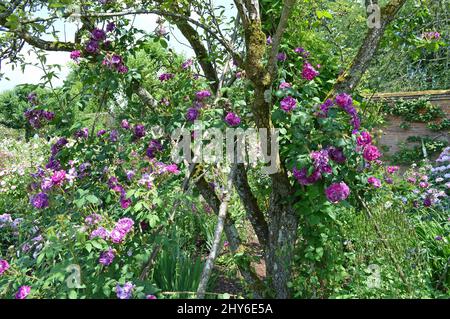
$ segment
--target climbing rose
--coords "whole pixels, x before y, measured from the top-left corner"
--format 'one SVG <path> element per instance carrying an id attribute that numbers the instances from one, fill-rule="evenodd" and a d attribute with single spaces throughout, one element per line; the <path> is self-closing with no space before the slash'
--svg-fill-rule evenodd
<path id="1" fill-rule="evenodd" d="M 277 57 L 278 61 L 282 62 L 286 61 L 287 57 L 287 54 L 283 52 L 281 52 L 277 54 Z"/>
<path id="2" fill-rule="evenodd" d="M 193 107 L 188 109 L 186 114 L 185 117 L 187 121 L 191 121 L 192 122 L 198 119 L 198 118 L 200 114 L 199 110 L 196 108 Z"/>
<path id="3" fill-rule="evenodd" d="M 342 94 L 337 95 L 335 100 L 338 105 L 343 108 L 350 106 L 353 102 L 351 96 L 345 93 L 340 93 Z"/>
<path id="4" fill-rule="evenodd" d="M 163 148 L 162 147 L 161 143 L 157 140 L 153 139 L 154 140 L 151 140 L 148 148 L 146 152 L 147 156 L 152 159 L 155 158 L 156 153 L 161 152 Z"/>
<path id="5" fill-rule="evenodd" d="M 120 299 L 130 299 L 132 296 L 134 286 L 131 282 L 126 282 L 122 288 L 119 284 L 117 284 L 116 289 L 117 298 Z"/>
<path id="6" fill-rule="evenodd" d="M 114 251 L 110 248 L 110 249 L 106 251 L 101 253 L 99 260 L 99 263 L 105 266 L 109 266 L 113 261 L 115 257 L 115 255 Z"/>
<path id="7" fill-rule="evenodd" d="M 97 237 L 103 239 L 107 239 L 110 235 L 108 231 L 103 227 L 100 227 L 92 231 L 90 235 L 90 239 L 96 238 Z"/>
<path id="8" fill-rule="evenodd" d="M 81 56 L 81 52 L 79 50 L 75 50 L 71 52 L 70 57 L 72 60 L 77 61 Z"/>
<path id="9" fill-rule="evenodd" d="M 5 260 L 1 259 L 3 260 L 0 260 L 0 275 L 1 275 L 9 269 L 10 267 L 9 263 Z"/>
<path id="10" fill-rule="evenodd" d="M 320 74 L 319 72 L 314 69 L 314 68 L 310 63 L 306 62 L 305 62 L 303 66 L 302 74 L 302 78 L 309 81 L 313 80 L 316 77 Z"/>
<path id="11" fill-rule="evenodd" d="M 18 291 L 15 295 L 15 299 L 26 299 L 26 298 L 29 294 L 31 290 L 31 287 L 29 286 L 21 286 L 18 290 Z"/>
<path id="12" fill-rule="evenodd" d="M 327 99 L 324 103 L 320 105 L 320 111 L 319 116 L 322 117 L 327 117 L 328 115 L 329 109 L 333 106 L 334 102 L 330 99 Z"/>
<path id="13" fill-rule="evenodd" d="M 371 135 L 366 131 L 362 131 L 360 135 L 357 138 L 357 145 L 360 146 L 365 146 L 371 144 L 372 140 Z"/>
<path id="14" fill-rule="evenodd" d="M 325 191 L 326 196 L 330 202 L 335 203 L 337 203 L 346 199 L 347 199 L 350 193 L 350 189 L 349 188 L 344 182 L 339 182 L 341 183 L 335 183 L 328 187 Z"/>
<path id="15" fill-rule="evenodd" d="M 293 174 L 297 181 L 302 185 L 311 185 L 317 182 L 322 176 L 319 170 L 315 169 L 312 174 L 308 176 L 308 171 L 305 167 L 300 170 L 294 167 L 293 172 Z"/>
<path id="16" fill-rule="evenodd" d="M 200 101 L 205 99 L 211 96 L 211 95 L 210 91 L 206 90 L 201 90 L 203 91 L 198 91 L 196 94 L 196 95 L 197 100 L 201 100 Z"/>
<path id="17" fill-rule="evenodd" d="M 34 207 L 38 209 L 43 209 L 49 206 L 49 202 L 47 194 L 43 193 L 39 193 L 31 197 L 31 202 Z"/>
<path id="18" fill-rule="evenodd" d="M 381 154 L 376 146 L 372 145 L 368 145 L 364 148 L 363 155 L 364 159 L 368 161 L 374 161 L 381 157 Z"/>
<path id="19" fill-rule="evenodd" d="M 329 158 L 328 151 L 326 150 L 322 150 L 318 151 L 315 151 L 310 154 L 310 156 L 313 161 L 314 167 L 321 173 L 330 174 L 332 171 L 331 165 L 330 167 L 329 162 Z"/>
<path id="20" fill-rule="evenodd" d="M 290 83 L 286 82 L 282 82 L 279 86 L 279 89 L 285 89 L 290 88 L 292 87 Z"/>
<path id="21" fill-rule="evenodd" d="M 392 174 L 398 171 L 399 170 L 399 166 L 391 166 L 387 167 L 387 172 L 390 174 Z"/>
<path id="22" fill-rule="evenodd" d="M 297 100 L 294 98 L 290 96 L 287 96 L 280 102 L 281 108 L 283 111 L 288 112 L 292 111 L 296 106 L 297 104 Z"/>
<path id="23" fill-rule="evenodd" d="M 228 125 L 233 126 L 238 126 L 241 122 L 241 121 L 240 117 L 235 114 L 236 113 L 230 112 L 229 112 L 225 118 L 225 121 Z"/>
<path id="24" fill-rule="evenodd" d="M 93 54 L 98 52 L 99 48 L 99 46 L 98 42 L 94 40 L 90 40 L 87 44 L 85 48 L 86 52 Z"/>
<path id="25" fill-rule="evenodd" d="M 116 27 L 114 22 L 109 22 L 106 27 L 106 31 L 108 32 L 112 32 L 115 28 Z"/>
<path id="26" fill-rule="evenodd" d="M 191 59 L 190 59 L 186 60 L 186 61 L 182 63 L 182 69 L 185 70 L 192 66 L 193 64 L 193 60 Z"/>
<path id="27" fill-rule="evenodd" d="M 178 171 L 178 166 L 175 164 L 170 164 L 165 167 L 165 171 L 169 173 L 176 174 L 180 173 L 179 169 Z"/>
<path id="28" fill-rule="evenodd" d="M 101 30 L 102 29 L 94 28 L 96 29 L 92 30 L 91 35 L 92 40 L 97 41 L 102 41 L 106 39 L 106 35 L 105 31 Z"/>
<path id="29" fill-rule="evenodd" d="M 171 79 L 176 75 L 169 73 L 164 73 L 160 75 L 159 78 L 159 79 L 161 82 L 170 80 Z"/>
<path id="30" fill-rule="evenodd" d="M 381 181 L 378 179 L 374 177 L 369 177 L 368 179 L 368 183 L 372 185 L 373 187 L 377 188 L 381 187 Z"/>
<path id="31" fill-rule="evenodd" d="M 53 185 L 58 185 L 58 186 L 62 184 L 66 177 L 66 172 L 64 171 L 65 170 L 55 171 L 51 178 Z"/>
<path id="32" fill-rule="evenodd" d="M 120 200 L 120 204 L 122 209 L 126 209 L 130 206 L 132 202 L 131 203 L 131 199 L 128 199 L 122 196 Z"/>
<path id="33" fill-rule="evenodd" d="M 145 136 L 146 134 L 146 133 L 144 125 L 141 124 L 137 124 L 134 128 L 134 134 L 135 138 L 139 139 Z"/>
<path id="34" fill-rule="evenodd" d="M 121 122 L 121 127 L 125 129 L 129 129 L 130 127 L 130 126 L 127 120 L 125 119 L 124 118 Z"/>
<path id="35" fill-rule="evenodd" d="M 328 149 L 328 155 L 331 160 L 339 164 L 341 164 L 345 162 L 346 160 L 346 158 L 343 152 L 342 148 L 330 147 Z"/>

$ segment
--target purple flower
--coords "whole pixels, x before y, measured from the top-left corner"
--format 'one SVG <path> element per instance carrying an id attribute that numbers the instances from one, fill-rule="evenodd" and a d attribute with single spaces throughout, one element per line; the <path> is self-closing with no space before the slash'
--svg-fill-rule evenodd
<path id="1" fill-rule="evenodd" d="M 272 43 L 272 37 L 270 36 L 268 36 L 266 40 L 266 44 L 269 45 L 273 44 Z"/>
<path id="2" fill-rule="evenodd" d="M 156 153 L 161 152 L 163 148 L 162 147 L 161 143 L 157 140 L 153 139 L 150 142 L 149 147 L 148 147 L 146 152 L 147 156 L 151 159 L 155 158 Z"/>
<path id="3" fill-rule="evenodd" d="M 426 182 L 423 181 L 419 183 L 419 187 L 424 188 L 428 188 L 429 186 L 430 185 Z"/>
<path id="4" fill-rule="evenodd" d="M 42 191 L 47 192 L 53 187 L 53 183 L 51 178 L 46 178 L 44 179 L 43 179 L 41 183 L 41 187 Z"/>
<path id="5" fill-rule="evenodd" d="M 33 92 L 31 92 L 27 97 L 28 102 L 34 105 L 38 104 L 37 103 L 37 93 Z"/>
<path id="6" fill-rule="evenodd" d="M 185 117 L 187 121 L 192 121 L 190 122 L 197 120 L 200 114 L 199 110 L 196 108 L 193 107 L 188 109 L 186 114 Z"/>
<path id="7" fill-rule="evenodd" d="M 239 116 L 232 112 L 230 112 L 226 115 L 225 120 L 225 121 L 228 125 L 233 126 L 238 126 L 241 122 L 241 120 Z"/>
<path id="8" fill-rule="evenodd" d="M 287 54 L 283 52 L 281 52 L 277 54 L 277 60 L 281 62 L 282 62 L 286 61 L 287 57 Z"/>
<path id="9" fill-rule="evenodd" d="M 423 204 L 425 207 L 429 207 L 432 206 L 432 201 L 430 197 L 426 197 L 423 202 Z"/>
<path id="10" fill-rule="evenodd" d="M 357 145 L 360 146 L 365 146 L 371 144 L 372 140 L 371 134 L 366 131 L 362 131 L 358 137 L 357 138 Z"/>
<path id="11" fill-rule="evenodd" d="M 320 116 L 325 117 L 329 116 L 328 115 L 329 109 L 333 106 L 334 102 L 330 99 L 327 99 L 324 103 L 320 105 Z"/>
<path id="12" fill-rule="evenodd" d="M 126 175 L 128 180 L 131 181 L 135 175 L 136 173 L 132 170 L 128 171 L 127 171 Z"/>
<path id="13" fill-rule="evenodd" d="M 79 130 L 74 134 L 76 138 L 82 138 L 87 139 L 89 136 L 89 132 L 88 128 L 83 128 Z"/>
<path id="14" fill-rule="evenodd" d="M 150 300 L 155 299 L 156 299 L 158 298 L 154 295 L 148 295 L 147 294 L 146 299 Z"/>
<path id="15" fill-rule="evenodd" d="M 170 79 L 174 78 L 175 75 L 170 73 L 164 73 L 160 75 L 159 78 L 159 79 L 161 82 L 170 80 Z"/>
<path id="16" fill-rule="evenodd" d="M 57 185 L 60 186 L 63 182 L 64 181 L 66 176 L 66 172 L 64 171 L 65 170 L 55 171 L 51 178 L 53 185 Z"/>
<path id="17" fill-rule="evenodd" d="M 128 67 L 124 65 L 120 65 L 117 69 L 118 72 L 122 74 L 124 74 L 128 72 Z"/>
<path id="18" fill-rule="evenodd" d="M 321 150 L 319 151 L 315 151 L 310 154 L 310 156 L 313 161 L 314 167 L 321 173 L 330 174 L 332 171 L 331 165 L 330 167 L 329 162 L 329 155 L 327 150 Z"/>
<path id="19" fill-rule="evenodd" d="M 81 56 L 81 52 L 79 50 L 75 50 L 70 53 L 70 58 L 75 61 L 77 61 Z"/>
<path id="20" fill-rule="evenodd" d="M 130 129 L 130 127 L 129 122 L 125 119 L 124 118 L 121 122 L 121 127 L 125 129 Z"/>
<path id="21" fill-rule="evenodd" d="M 119 219 L 116 224 L 115 229 L 119 230 L 121 233 L 126 234 L 130 232 L 133 228 L 134 224 L 134 221 L 130 218 L 121 218 L 123 219 Z"/>
<path id="22" fill-rule="evenodd" d="M 122 242 L 125 236 L 123 233 L 122 233 L 117 229 L 113 229 L 110 234 L 110 238 L 112 242 L 118 244 Z"/>
<path id="23" fill-rule="evenodd" d="M 343 164 L 346 160 L 346 158 L 343 152 L 342 148 L 330 147 L 328 149 L 328 155 L 331 160 L 339 164 Z"/>
<path id="24" fill-rule="evenodd" d="M 122 288 L 119 284 L 117 284 L 116 289 L 117 298 L 120 299 L 131 299 L 134 287 L 134 286 L 131 282 L 126 282 Z"/>
<path id="25" fill-rule="evenodd" d="M 294 52 L 298 54 L 301 54 L 305 52 L 305 49 L 301 47 L 298 47 L 294 49 Z"/>
<path id="26" fill-rule="evenodd" d="M 293 173 L 294 177 L 299 183 L 299 184 L 307 186 L 307 185 L 311 185 L 317 182 L 322 176 L 319 170 L 315 169 L 312 174 L 308 176 L 308 171 L 305 167 L 300 170 L 294 167 L 293 169 Z"/>
<path id="27" fill-rule="evenodd" d="M 193 60 L 191 59 L 189 59 L 182 63 L 182 66 L 181 66 L 183 70 L 185 70 L 189 68 L 193 65 Z"/>
<path id="28" fill-rule="evenodd" d="M 144 125 L 140 124 L 137 124 L 134 128 L 134 137 L 137 139 L 139 139 L 145 136 L 146 134 L 145 128 Z"/>
<path id="29" fill-rule="evenodd" d="M 435 239 L 436 241 L 440 241 L 444 239 L 443 238 L 442 236 L 436 236 Z"/>
<path id="30" fill-rule="evenodd" d="M 105 134 L 106 134 L 106 130 L 102 129 L 97 132 L 97 137 L 99 137 Z"/>
<path id="31" fill-rule="evenodd" d="M 119 134 L 117 130 L 113 129 L 113 131 L 112 129 L 110 133 L 109 140 L 112 142 L 117 142 L 118 140 Z"/>
<path id="32" fill-rule="evenodd" d="M 390 174 L 392 174 L 396 172 L 400 169 L 399 166 L 388 166 L 387 168 L 387 172 Z"/>
<path id="33" fill-rule="evenodd" d="M 39 193 L 31 197 L 31 203 L 35 208 L 40 209 L 44 209 L 48 207 L 49 206 L 49 202 L 48 195 L 44 193 Z"/>
<path id="34" fill-rule="evenodd" d="M 110 233 L 103 227 L 98 227 L 98 228 L 92 231 L 90 235 L 90 239 L 97 238 L 97 237 L 103 239 L 108 239 L 106 238 L 110 237 Z"/>
<path id="35" fill-rule="evenodd" d="M 385 177 L 385 179 L 384 179 L 387 184 L 393 184 L 394 181 L 393 180 L 391 177 Z"/>
<path id="36" fill-rule="evenodd" d="M 172 174 L 177 174 L 181 172 L 178 170 L 178 166 L 175 164 L 170 164 L 165 166 L 165 171 Z"/>
<path id="37" fill-rule="evenodd" d="M 280 103 L 281 109 L 286 112 L 290 112 L 291 111 L 295 108 L 297 104 L 297 100 L 294 98 L 290 96 L 286 96 Z"/>
<path id="38" fill-rule="evenodd" d="M 106 31 L 108 32 L 112 32 L 116 27 L 115 23 L 113 22 L 109 22 L 106 27 Z"/>
<path id="39" fill-rule="evenodd" d="M 202 90 L 197 92 L 196 91 L 196 96 L 197 100 L 201 101 L 210 97 L 211 96 L 211 92 L 207 90 Z"/>
<path id="40" fill-rule="evenodd" d="M 373 176 L 368 178 L 368 183 L 372 185 L 374 188 L 378 188 L 381 187 L 381 181 Z"/>
<path id="41" fill-rule="evenodd" d="M 6 260 L 0 259 L 0 276 L 10 268 L 10 266 L 8 262 Z"/>
<path id="42" fill-rule="evenodd" d="M 335 100 L 337 105 L 338 105 L 343 108 L 344 108 L 348 107 L 352 105 L 353 101 L 351 96 L 345 93 L 340 93 L 342 94 L 337 95 Z"/>
<path id="43" fill-rule="evenodd" d="M 52 156 L 51 156 L 48 163 L 46 164 L 46 168 L 48 169 L 55 170 L 59 170 L 61 166 L 59 161 L 57 160 Z"/>
<path id="44" fill-rule="evenodd" d="M 89 225 L 94 225 L 100 222 L 102 219 L 101 215 L 97 214 L 91 214 L 85 218 L 85 223 Z"/>
<path id="45" fill-rule="evenodd" d="M 284 89 L 291 88 L 292 86 L 290 83 L 286 82 L 282 82 L 279 86 L 280 91 L 282 89 Z"/>
<path id="46" fill-rule="evenodd" d="M 26 299 L 26 298 L 29 294 L 31 290 L 31 287 L 29 286 L 21 286 L 18 290 L 18 291 L 15 295 L 15 299 Z"/>
<path id="47" fill-rule="evenodd" d="M 347 199 L 350 193 L 350 189 L 349 188 L 344 182 L 339 182 L 341 183 L 335 183 L 328 187 L 325 191 L 326 196 L 329 201 L 333 203 L 337 203 L 346 199 Z"/>
<path id="48" fill-rule="evenodd" d="M 99 48 L 99 46 L 98 42 L 94 40 L 89 40 L 85 48 L 86 52 L 93 54 L 98 52 Z"/>
<path id="49" fill-rule="evenodd" d="M 320 74 L 317 70 L 315 70 L 313 66 L 310 63 L 306 62 L 303 64 L 302 77 L 304 79 L 310 81 L 312 80 Z"/>
<path id="50" fill-rule="evenodd" d="M 368 145 L 364 148 L 363 155 L 364 159 L 370 162 L 376 160 L 381 157 L 381 154 L 376 146 L 372 145 Z"/>
<path id="51" fill-rule="evenodd" d="M 106 251 L 101 253 L 101 254 L 99 258 L 99 263 L 105 266 L 109 266 L 113 261 L 115 257 L 115 255 L 114 251 L 110 248 Z"/>
<path id="52" fill-rule="evenodd" d="M 106 39 L 106 35 L 105 31 L 101 30 L 102 29 L 95 28 L 95 29 L 91 31 L 91 39 L 95 41 L 102 41 Z"/>
<path id="53" fill-rule="evenodd" d="M 361 123 L 359 116 L 355 114 L 352 115 L 352 120 L 351 118 L 350 123 L 353 127 L 355 131 L 360 129 Z M 357 111 L 354 108 L 355 112 Z"/>
<path id="54" fill-rule="evenodd" d="M 132 202 L 131 199 L 127 199 L 126 197 L 122 196 L 120 200 L 120 204 L 122 209 L 126 209 L 130 206 Z"/>

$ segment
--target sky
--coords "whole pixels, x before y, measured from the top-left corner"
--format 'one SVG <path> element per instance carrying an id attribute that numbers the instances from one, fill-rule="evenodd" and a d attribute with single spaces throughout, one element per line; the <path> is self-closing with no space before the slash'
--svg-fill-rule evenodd
<path id="1" fill-rule="evenodd" d="M 1 71 L 9 80 L 4 77 L 0 79 L 0 92 L 12 89 L 17 85 L 26 83 L 33 84 L 39 83 L 41 78 L 44 74 L 42 70 L 33 66 L 26 66 L 24 74 L 19 66 L 14 69 L 12 65 L 2 61 L 1 66 Z M 68 66 L 70 62 L 70 52 L 47 52 L 47 63 L 52 64 L 58 64 L 62 66 L 61 71 L 56 72 L 59 78 L 52 81 L 53 86 L 57 87 L 61 85 L 68 74 L 70 70 Z M 173 29 L 173 33 L 170 34 L 169 46 L 176 52 L 182 54 L 186 57 L 190 57 L 194 55 L 193 51 L 187 46 L 187 41 L 178 29 Z M 78 27 L 76 23 L 59 20 L 54 24 L 56 30 L 60 32 L 60 37 L 62 41 L 73 41 L 75 33 Z M 138 28 L 150 33 L 154 31 L 157 25 L 157 15 L 138 15 L 135 20 L 134 25 Z M 39 62 L 36 56 L 31 50 L 31 46 L 25 45 L 22 51 L 26 58 L 27 62 L 34 64 Z M 227 6 L 226 15 L 229 16 L 236 14 L 230 9 L 231 0 L 218 0 L 214 2 Z M 45 12 L 39 12 L 36 16 L 46 16 Z M 42 37 L 46 40 L 53 40 L 52 36 Z"/>

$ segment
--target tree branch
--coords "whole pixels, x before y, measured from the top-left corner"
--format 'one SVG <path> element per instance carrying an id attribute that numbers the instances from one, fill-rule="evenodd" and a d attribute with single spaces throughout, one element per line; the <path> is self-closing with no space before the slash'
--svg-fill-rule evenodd
<path id="1" fill-rule="evenodd" d="M 236 169 L 234 164 L 230 172 L 226 188 L 223 193 L 224 197 L 221 203 L 219 208 L 218 219 L 217 225 L 215 230 L 213 244 L 208 257 L 205 263 L 197 291 L 197 299 L 203 299 L 205 295 L 206 290 L 212 270 L 214 266 L 214 262 L 218 254 L 220 244 L 229 203 L 231 196 L 232 187 L 234 178 L 236 174 Z"/>
<path id="2" fill-rule="evenodd" d="M 339 92 L 345 92 L 349 93 L 353 91 L 360 82 L 364 74 L 370 66 L 370 62 L 376 53 L 386 29 L 390 23 L 394 20 L 396 15 L 406 2 L 406 0 L 391 0 L 381 11 L 381 15 L 380 28 L 376 28 L 376 27 L 369 29 L 357 54 L 350 66 L 338 79 L 328 97 L 329 97 Z"/>

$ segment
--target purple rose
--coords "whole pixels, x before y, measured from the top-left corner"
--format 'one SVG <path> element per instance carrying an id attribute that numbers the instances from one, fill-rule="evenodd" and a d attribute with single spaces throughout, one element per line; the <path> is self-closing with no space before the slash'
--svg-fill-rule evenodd
<path id="1" fill-rule="evenodd" d="M 145 136 L 146 134 L 145 128 L 144 125 L 140 124 L 137 124 L 134 128 L 134 137 L 138 139 L 139 139 Z"/>
<path id="2" fill-rule="evenodd" d="M 64 171 L 65 170 L 55 171 L 51 178 L 53 185 L 58 185 L 58 186 L 62 185 L 62 184 L 66 177 L 66 172 Z"/>
<path id="3" fill-rule="evenodd" d="M 281 62 L 282 62 L 286 61 L 287 57 L 287 54 L 283 52 L 281 52 L 277 54 L 277 60 Z"/>
<path id="4" fill-rule="evenodd" d="M 106 39 L 106 35 L 105 31 L 101 30 L 102 29 L 95 28 L 95 29 L 91 31 L 91 39 L 95 41 L 102 41 Z"/>
<path id="5" fill-rule="evenodd" d="M 303 66 L 302 74 L 302 78 L 309 81 L 313 80 L 316 77 L 320 74 L 317 70 L 315 70 L 313 66 L 310 63 L 306 62 L 305 62 Z"/>
<path id="6" fill-rule="evenodd" d="M 192 121 L 190 122 L 197 120 L 200 114 L 199 110 L 196 108 L 193 107 L 188 109 L 186 114 L 185 117 L 187 121 Z"/>
<path id="7" fill-rule="evenodd" d="M 357 145 L 360 146 L 365 146 L 371 144 L 372 140 L 371 134 L 366 131 L 362 131 L 358 137 L 357 138 Z"/>
<path id="8" fill-rule="evenodd" d="M 10 268 L 10 267 L 9 263 L 5 260 L 1 259 L 0 262 L 0 276 Z"/>
<path id="9" fill-rule="evenodd" d="M 40 193 L 31 197 L 31 203 L 35 208 L 40 209 L 44 209 L 48 207 L 49 206 L 49 202 L 48 195 L 44 193 Z"/>
<path id="10" fill-rule="evenodd" d="M 364 159 L 370 162 L 370 161 L 374 161 L 381 157 L 381 154 L 376 146 L 372 145 L 368 145 L 364 148 L 363 155 Z"/>
<path id="11" fill-rule="evenodd" d="M 70 53 L 70 58 L 75 61 L 77 61 L 81 56 L 81 52 L 79 50 L 75 50 Z"/>
<path id="12" fill-rule="evenodd" d="M 319 170 L 315 169 L 312 174 L 308 176 L 308 171 L 305 167 L 300 170 L 294 167 L 293 170 L 293 174 L 299 184 L 307 186 L 307 185 L 311 185 L 317 182 L 322 176 Z"/>
<path id="13" fill-rule="evenodd" d="M 230 112 L 226 115 L 225 120 L 225 121 L 228 125 L 233 126 L 238 126 L 241 122 L 241 121 L 240 117 L 235 114 L 236 113 Z"/>
<path id="14" fill-rule="evenodd" d="M 328 149 L 328 155 L 331 160 L 339 164 L 343 164 L 346 160 L 346 158 L 343 152 L 342 148 L 330 147 Z"/>
<path id="15" fill-rule="evenodd" d="M 159 80 L 162 82 L 167 81 L 173 78 L 174 78 L 175 75 L 170 73 L 164 73 L 159 76 Z"/>
<path id="16" fill-rule="evenodd" d="M 115 255 L 114 251 L 110 248 L 110 249 L 104 252 L 102 252 L 99 258 L 99 263 L 105 266 L 109 266 L 113 261 L 115 257 Z"/>
<path id="17" fill-rule="evenodd" d="M 18 291 L 15 295 L 15 299 L 26 299 L 26 298 L 29 294 L 31 290 L 31 287 L 29 286 L 21 286 L 18 290 Z"/>
<path id="18" fill-rule="evenodd" d="M 112 32 L 116 27 L 115 23 L 113 22 L 109 22 L 106 27 L 106 31 L 108 32 Z"/>
<path id="19" fill-rule="evenodd" d="M 335 100 L 336 104 L 343 108 L 345 108 L 352 105 L 353 101 L 351 96 L 345 93 L 340 93 L 342 94 L 337 95 Z"/>
<path id="20" fill-rule="evenodd" d="M 99 46 L 98 42 L 94 40 L 89 40 L 85 48 L 86 52 L 93 54 L 98 52 L 99 48 Z"/>
<path id="21" fill-rule="evenodd" d="M 329 201 L 333 203 L 337 203 L 346 199 L 347 199 L 350 193 L 350 189 L 349 188 L 344 182 L 339 182 L 341 183 L 335 183 L 328 187 L 325 191 L 326 196 Z"/>
<path id="22" fill-rule="evenodd" d="M 197 100 L 201 101 L 202 100 L 209 98 L 211 96 L 211 92 L 207 90 L 204 90 L 196 92 L 196 96 Z"/>
<path id="23" fill-rule="evenodd" d="M 375 188 L 380 188 L 381 186 L 381 181 L 378 179 L 374 177 L 369 177 L 368 179 L 368 183 L 372 185 Z"/>
<path id="24" fill-rule="evenodd" d="M 297 100 L 294 98 L 290 96 L 286 96 L 280 103 L 281 109 L 286 112 L 290 112 L 295 108 L 297 104 Z"/>
<path id="25" fill-rule="evenodd" d="M 116 292 L 118 300 L 119 299 L 131 299 L 134 287 L 134 285 L 130 282 L 126 282 L 123 287 L 118 284 L 116 287 Z"/>

